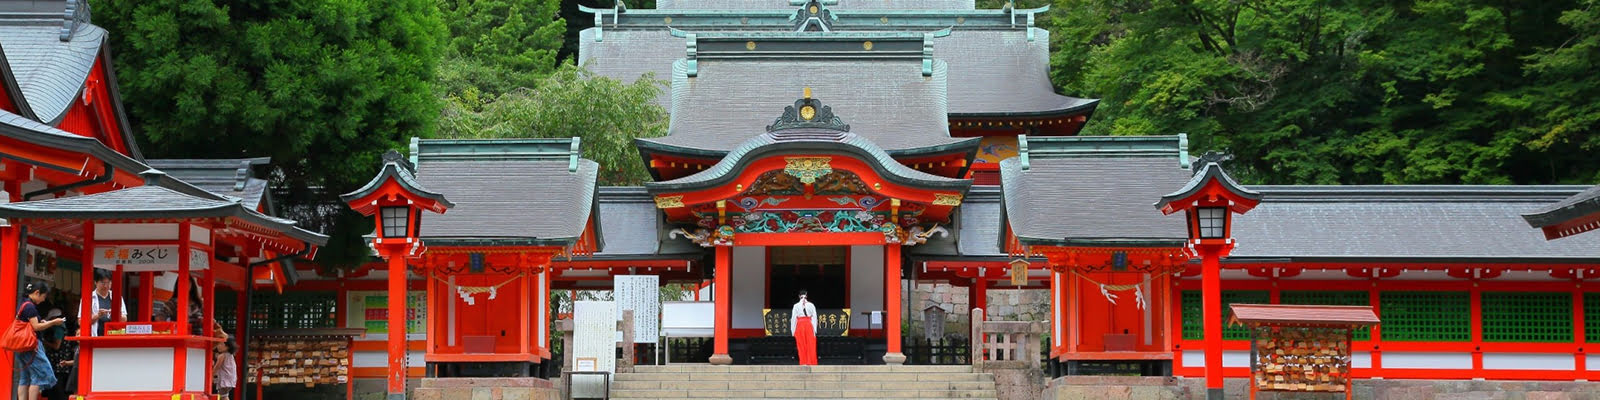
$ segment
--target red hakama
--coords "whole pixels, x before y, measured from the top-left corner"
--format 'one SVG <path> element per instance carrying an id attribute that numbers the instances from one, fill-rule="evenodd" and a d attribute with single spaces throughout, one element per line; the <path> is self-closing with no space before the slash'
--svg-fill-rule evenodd
<path id="1" fill-rule="evenodd" d="M 798 353 L 799 365 L 817 365 L 816 342 L 816 337 L 811 320 L 815 317 L 807 316 L 797 317 L 794 335 Z"/>

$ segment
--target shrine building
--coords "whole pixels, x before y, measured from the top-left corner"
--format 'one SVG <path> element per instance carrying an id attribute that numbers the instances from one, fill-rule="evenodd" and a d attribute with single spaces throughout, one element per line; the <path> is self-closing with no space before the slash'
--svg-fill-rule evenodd
<path id="1" fill-rule="evenodd" d="M 738 365 L 794 363 L 787 312 L 803 289 L 823 316 L 818 339 L 823 364 L 930 364 L 903 322 L 927 305 L 908 288 L 920 282 L 966 287 L 975 309 L 986 309 L 987 290 L 1020 289 L 1049 292 L 1048 333 L 1039 355 L 1054 386 L 1074 376 L 1129 375 L 1202 379 L 1206 394 L 1221 397 L 1223 379 L 1251 377 L 1251 331 L 1229 323 L 1233 304 L 1368 306 L 1382 323 L 1355 331 L 1349 347 L 1351 379 L 1585 381 L 1600 379 L 1600 362 L 1584 349 L 1600 338 L 1600 291 L 1600 235 L 1583 233 L 1600 227 L 1600 187 L 1559 185 L 1249 185 L 1227 174 L 1229 155 L 1191 151 L 1187 135 L 1079 137 L 1098 101 L 1055 93 L 1049 80 L 1050 32 L 1033 25 L 1045 9 L 977 9 L 973 0 L 657 0 L 655 9 L 583 9 L 595 22 L 580 37 L 579 63 L 600 76 L 629 81 L 648 75 L 668 83 L 656 101 L 670 113 L 668 134 L 634 142 L 652 181 L 628 188 L 599 185 L 609 167 L 584 158 L 581 139 L 411 140 L 406 149 L 386 153 L 368 185 L 343 196 L 344 205 L 374 220 L 374 261 L 352 270 L 320 270 L 308 262 L 327 238 L 279 217 L 263 172 L 270 159 L 147 160 L 123 114 L 103 30 L 90 22 L 85 1 L 0 1 L 0 256 L 0 302 L 18 303 L 25 282 L 50 281 L 67 308 L 91 288 L 94 268 L 115 276 L 114 297 L 130 299 L 129 321 L 107 336 L 72 333 L 99 360 L 152 361 L 149 379 L 89 376 L 86 398 L 205 398 L 212 328 L 152 319 L 152 303 L 170 298 L 183 309 L 192 298 L 256 351 L 241 353 L 241 381 L 268 386 L 381 384 L 391 398 L 404 397 L 412 378 L 507 376 L 546 390 L 563 360 L 554 321 L 571 319 L 548 301 L 553 291 L 610 290 L 617 276 L 645 275 L 701 289 L 713 315 L 705 346 L 663 355 L 664 361 Z M 143 247 L 171 250 L 147 257 L 120 255 Z M 306 369 L 293 363 L 306 357 L 332 361 Z"/>

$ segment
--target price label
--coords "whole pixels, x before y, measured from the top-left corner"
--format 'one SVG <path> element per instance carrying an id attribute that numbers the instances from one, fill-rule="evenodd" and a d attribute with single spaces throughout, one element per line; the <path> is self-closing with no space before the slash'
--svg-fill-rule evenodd
<path id="1" fill-rule="evenodd" d="M 150 334 L 153 332 L 152 325 L 146 324 L 140 325 L 127 325 L 125 328 L 125 334 Z"/>

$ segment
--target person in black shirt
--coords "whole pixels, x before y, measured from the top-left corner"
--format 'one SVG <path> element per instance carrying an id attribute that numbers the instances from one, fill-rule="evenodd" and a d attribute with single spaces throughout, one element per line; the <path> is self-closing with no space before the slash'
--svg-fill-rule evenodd
<path id="1" fill-rule="evenodd" d="M 16 352 L 14 356 L 17 375 L 17 392 L 19 400 L 39 400 L 42 389 L 54 386 L 56 382 L 55 374 L 45 353 L 44 340 L 39 340 L 34 352 Z M 63 325 L 65 321 L 62 317 L 41 321 L 41 315 L 37 305 L 46 301 L 50 287 L 42 281 L 26 284 L 24 291 L 29 299 L 22 304 L 17 318 L 21 321 L 28 322 L 36 334 L 53 327 Z"/>
<path id="2" fill-rule="evenodd" d="M 50 362 L 57 380 L 57 385 L 42 392 L 42 396 L 50 400 L 67 400 L 72 393 L 71 374 L 74 369 L 77 352 L 76 342 L 64 340 L 68 330 L 66 325 L 49 328 L 41 334 L 47 353 L 47 358 Z M 62 317 L 61 309 L 51 308 L 46 313 L 47 318 L 52 318 Z"/>

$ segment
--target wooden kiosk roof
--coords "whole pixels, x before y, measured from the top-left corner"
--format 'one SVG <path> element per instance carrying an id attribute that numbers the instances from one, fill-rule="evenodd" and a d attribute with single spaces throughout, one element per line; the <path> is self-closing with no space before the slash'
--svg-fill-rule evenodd
<path id="1" fill-rule="evenodd" d="M 1284 326 L 1305 327 L 1341 327 L 1378 325 L 1380 320 L 1371 306 L 1287 305 L 1281 304 L 1231 304 L 1233 320 L 1246 325 Z"/>

